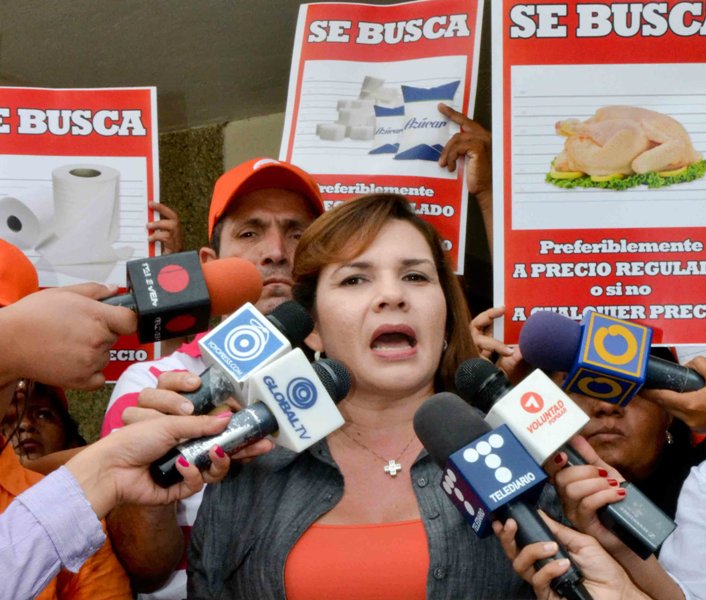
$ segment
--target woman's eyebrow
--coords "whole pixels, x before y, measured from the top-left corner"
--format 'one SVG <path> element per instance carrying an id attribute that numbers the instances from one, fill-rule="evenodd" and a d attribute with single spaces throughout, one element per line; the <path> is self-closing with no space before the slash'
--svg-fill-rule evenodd
<path id="1" fill-rule="evenodd" d="M 350 269 L 365 270 L 371 268 L 371 263 L 367 261 L 355 261 L 351 262 L 345 263 L 335 269 L 334 272 L 335 273 L 345 269 Z"/>

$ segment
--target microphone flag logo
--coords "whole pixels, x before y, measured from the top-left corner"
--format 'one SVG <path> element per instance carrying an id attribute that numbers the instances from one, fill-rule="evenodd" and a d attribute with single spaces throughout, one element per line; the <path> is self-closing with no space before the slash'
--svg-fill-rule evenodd
<path id="1" fill-rule="evenodd" d="M 259 323 L 256 319 L 251 319 L 250 322 L 239 326 L 235 328 L 227 334 L 224 344 L 224 349 L 229 356 L 235 360 L 250 361 L 255 359 L 262 353 L 266 346 L 269 336 L 269 331 Z"/>
<path id="2" fill-rule="evenodd" d="M 563 387 L 566 392 L 575 392 L 605 401 L 625 406 L 644 384 L 652 335 L 652 330 L 646 326 L 614 318 L 591 310 L 586 315 L 582 328 L 581 344 L 573 366 L 565 381 Z"/>
<path id="3" fill-rule="evenodd" d="M 544 401 L 541 395 L 533 391 L 524 393 L 520 400 L 520 404 L 525 411 L 531 413 L 537 413 L 541 412 L 544 407 Z"/>
<path id="4" fill-rule="evenodd" d="M 306 409 L 310 408 L 316 403 L 317 397 L 317 391 L 313 382 L 306 378 L 299 377 L 290 381 L 287 386 L 286 394 L 290 403 L 301 409 Z"/>
<path id="5" fill-rule="evenodd" d="M 180 265 L 176 264 L 168 264 L 161 268 L 157 276 L 157 282 L 164 291 L 171 293 L 179 293 L 186 289 L 190 283 L 190 279 L 188 271 Z"/>
<path id="6" fill-rule="evenodd" d="M 502 506 L 520 496 L 531 502 L 536 501 L 548 476 L 522 446 L 516 437 L 506 425 L 502 425 L 496 429 L 488 432 L 450 455 L 445 466 L 442 488 L 480 537 L 485 537 L 491 533 L 492 514 Z"/>
<path id="7" fill-rule="evenodd" d="M 287 339 L 251 303 L 246 303 L 218 326 L 201 339 L 199 343 L 205 362 L 210 365 L 217 364 L 232 376 L 235 381 L 242 383 L 255 371 L 292 349 Z"/>

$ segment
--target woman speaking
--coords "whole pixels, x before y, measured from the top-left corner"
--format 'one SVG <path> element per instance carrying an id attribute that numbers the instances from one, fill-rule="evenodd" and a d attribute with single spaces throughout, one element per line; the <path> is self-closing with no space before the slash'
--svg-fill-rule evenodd
<path id="1" fill-rule="evenodd" d="M 339 406 L 346 422 L 338 431 L 299 455 L 280 448 L 236 468 L 221 484 L 209 486 L 192 534 L 189 561 L 189 598 L 286 598 L 290 600 L 447 599 L 510 599 L 534 596 L 513 572 L 496 539 L 479 540 L 440 488 L 441 473 L 414 434 L 412 419 L 418 407 L 435 392 L 453 389 L 453 376 L 460 362 L 477 354 L 469 333 L 469 314 L 460 286 L 445 257 L 440 238 L 432 226 L 416 216 L 404 196 L 372 195 L 345 203 L 322 215 L 304 232 L 294 260 L 295 298 L 311 312 L 316 327 L 308 342 L 312 349 L 347 364 L 354 377 L 354 387 Z"/>

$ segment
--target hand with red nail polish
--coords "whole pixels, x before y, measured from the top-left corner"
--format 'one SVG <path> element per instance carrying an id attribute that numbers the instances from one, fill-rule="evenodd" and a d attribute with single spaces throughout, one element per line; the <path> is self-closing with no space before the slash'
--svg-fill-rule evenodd
<path id="1" fill-rule="evenodd" d="M 566 467 L 557 470 L 553 461 L 549 461 L 545 467 L 548 472 L 553 472 L 553 482 L 561 500 L 564 513 L 578 531 L 592 536 L 614 557 L 643 591 L 656 600 L 671 600 L 683 597 L 678 587 L 653 556 L 644 561 L 625 545 L 599 521 L 597 512 L 600 508 L 611 503 L 620 502 L 626 498 L 627 492 L 619 484 L 625 480 L 617 470 L 603 461 L 583 437 L 575 436 L 571 441 L 572 446 L 584 457 L 588 464 Z"/>
<path id="2" fill-rule="evenodd" d="M 610 503 L 622 500 L 622 496 L 617 493 L 620 489 L 618 483 L 625 480 L 619 472 L 603 461 L 583 438 L 577 436 L 572 439 L 572 443 L 589 464 L 566 467 L 557 470 L 553 463 L 547 471 L 553 471 L 553 483 L 561 500 L 564 513 L 579 531 L 593 536 L 605 547 L 609 550 L 623 547 L 623 543 L 598 520 L 597 510 Z"/>

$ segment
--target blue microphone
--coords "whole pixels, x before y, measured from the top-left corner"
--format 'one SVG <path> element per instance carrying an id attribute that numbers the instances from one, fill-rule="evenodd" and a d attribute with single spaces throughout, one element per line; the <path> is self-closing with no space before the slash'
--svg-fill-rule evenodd
<path id="1" fill-rule="evenodd" d="M 492 430 L 479 412 L 468 405 L 459 397 L 450 393 L 439 393 L 428 399 L 417 411 L 414 417 L 414 429 L 419 439 L 443 472 L 442 488 L 479 537 L 485 537 L 491 532 L 490 523 L 494 520 L 505 521 L 512 517 L 517 524 L 516 544 L 521 548 L 530 543 L 553 541 L 559 545 L 559 551 L 552 557 L 535 562 L 538 569 L 552 560 L 570 558 L 533 507 L 548 477 L 505 425 Z M 551 587 L 560 596 L 573 600 L 584 600 L 591 597 L 581 583 L 582 575 L 578 568 L 572 563 L 568 571 L 552 580 Z"/>
<path id="2" fill-rule="evenodd" d="M 682 393 L 702 389 L 706 384 L 703 377 L 694 370 L 649 354 L 649 344 L 651 340 L 651 330 L 636 324 L 593 313 L 583 326 L 565 317 L 550 311 L 539 311 L 530 316 L 520 331 L 519 344 L 523 356 L 528 363 L 544 370 L 571 372 L 571 388 L 563 387 L 567 391 L 573 391 L 602 400 L 625 405 L 639 390 L 643 379 L 645 389 L 667 389 Z M 625 376 L 629 373 L 640 375 L 629 379 Z"/>

